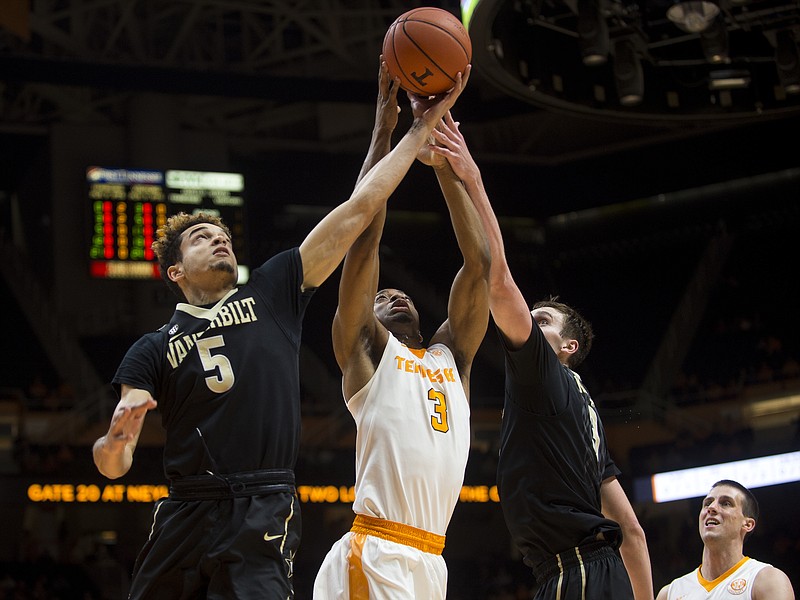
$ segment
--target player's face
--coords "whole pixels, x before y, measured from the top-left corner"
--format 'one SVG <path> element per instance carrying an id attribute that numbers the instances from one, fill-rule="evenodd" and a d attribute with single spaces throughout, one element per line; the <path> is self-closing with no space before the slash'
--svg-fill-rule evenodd
<path id="1" fill-rule="evenodd" d="M 215 225 L 207 223 L 202 223 L 189 227 L 183 234 L 181 243 L 182 263 L 183 270 L 187 277 L 195 275 L 210 273 L 228 278 L 232 277 L 235 285 L 237 274 L 237 261 L 233 251 L 231 241 L 223 229 Z"/>
<path id="2" fill-rule="evenodd" d="M 419 316 L 413 302 L 405 293 L 400 290 L 388 288 L 380 291 L 376 294 L 374 302 L 374 312 L 379 321 L 390 331 L 396 331 L 398 325 L 406 326 L 411 325 L 415 331 L 418 330 Z"/>
<path id="3" fill-rule="evenodd" d="M 705 543 L 722 540 L 738 539 L 742 532 L 743 528 L 748 532 L 754 525 L 754 520 L 743 515 L 743 495 L 738 489 L 725 485 L 720 485 L 712 489 L 702 502 L 699 518 L 699 533 Z"/>
<path id="4" fill-rule="evenodd" d="M 540 329 L 548 342 L 556 354 L 560 356 L 563 348 L 567 340 L 561 334 L 564 324 L 564 315 L 559 311 L 551 307 L 543 307 L 535 309 L 531 312 L 534 322 Z"/>

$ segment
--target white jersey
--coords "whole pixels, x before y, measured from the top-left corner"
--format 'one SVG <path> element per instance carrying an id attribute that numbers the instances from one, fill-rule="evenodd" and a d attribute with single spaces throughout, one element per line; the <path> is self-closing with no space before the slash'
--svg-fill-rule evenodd
<path id="1" fill-rule="evenodd" d="M 470 408 L 452 353 L 446 346 L 436 344 L 425 350 L 410 350 L 391 335 L 375 373 L 368 383 L 351 398 L 348 407 L 357 425 L 355 498 L 353 509 L 356 514 L 401 524 L 440 537 L 442 542 L 462 487 L 470 443 Z M 447 588 L 447 569 L 441 553 L 374 535 L 348 531 L 332 547 L 323 561 L 314 583 L 314 600 L 444 600 Z"/>
<path id="2" fill-rule="evenodd" d="M 756 575 L 765 567 L 770 565 L 745 556 L 741 561 L 713 581 L 708 581 L 701 575 L 699 567 L 693 571 L 672 581 L 669 586 L 667 596 L 668 600 L 751 600 L 753 584 Z"/>
<path id="3" fill-rule="evenodd" d="M 461 490 L 470 446 L 470 408 L 453 356 L 448 347 L 437 343 L 426 350 L 411 350 L 390 335 L 380 362 L 371 380 L 349 400 L 348 407 L 357 425 L 356 450 L 356 471 L 354 512 L 405 524 L 444 536 Z"/>

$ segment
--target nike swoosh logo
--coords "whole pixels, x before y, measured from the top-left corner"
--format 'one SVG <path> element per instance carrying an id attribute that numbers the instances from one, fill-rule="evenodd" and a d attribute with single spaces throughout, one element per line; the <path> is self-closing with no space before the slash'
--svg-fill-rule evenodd
<path id="1" fill-rule="evenodd" d="M 270 533 L 265 533 L 264 536 L 264 540 L 267 541 L 273 541 L 271 540 L 282 538 L 284 534 L 270 535 L 268 534 Z"/>

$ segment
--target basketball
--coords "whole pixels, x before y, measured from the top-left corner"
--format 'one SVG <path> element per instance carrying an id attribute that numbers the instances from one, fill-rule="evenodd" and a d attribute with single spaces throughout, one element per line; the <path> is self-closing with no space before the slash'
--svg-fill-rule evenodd
<path id="1" fill-rule="evenodd" d="M 448 11 L 433 7 L 419 7 L 402 14 L 389 27 L 384 39 L 382 51 L 390 75 L 398 77 L 402 88 L 416 95 L 433 96 L 453 89 L 458 72 L 463 73 L 471 60 L 472 50 L 471 40 L 464 26 L 458 18 Z"/>

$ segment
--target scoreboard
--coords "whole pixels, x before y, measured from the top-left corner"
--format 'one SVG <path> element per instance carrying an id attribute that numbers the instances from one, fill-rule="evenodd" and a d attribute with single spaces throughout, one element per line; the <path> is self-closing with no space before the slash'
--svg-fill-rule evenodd
<path id="1" fill-rule="evenodd" d="M 86 170 L 87 191 L 90 209 L 90 228 L 89 255 L 90 275 L 95 278 L 126 279 L 145 279 L 160 278 L 158 264 L 151 247 L 159 227 L 165 224 L 168 217 L 181 212 L 191 213 L 206 212 L 220 216 L 231 231 L 233 245 L 239 264 L 239 282 L 244 283 L 248 277 L 248 254 L 245 225 L 244 175 L 237 173 L 174 170 L 167 171 L 111 168 L 92 166 Z"/>

